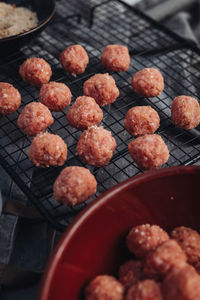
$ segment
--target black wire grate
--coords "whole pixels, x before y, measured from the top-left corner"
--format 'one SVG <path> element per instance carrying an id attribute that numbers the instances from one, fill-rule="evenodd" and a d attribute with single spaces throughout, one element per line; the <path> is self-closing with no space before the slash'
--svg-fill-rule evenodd
<path id="1" fill-rule="evenodd" d="M 0 162 L 19 186 L 40 210 L 43 215 L 50 221 L 55 228 L 62 230 L 68 225 L 77 213 L 85 207 L 86 203 L 73 207 L 65 207 L 57 202 L 52 195 L 52 185 L 62 168 L 37 169 L 28 159 L 28 149 L 32 139 L 23 134 L 18 128 L 16 124 L 19 113 L 26 104 L 33 101 L 38 101 L 39 90 L 22 81 L 18 73 L 19 66 L 28 56 L 41 56 L 50 63 L 53 73 L 51 80 L 65 82 L 69 87 L 73 95 L 73 101 L 83 93 L 82 89 L 84 81 L 94 74 L 107 72 L 100 62 L 100 56 L 104 47 L 108 44 L 115 43 L 128 45 L 132 58 L 131 66 L 126 73 L 112 73 L 120 90 L 120 96 L 111 106 L 103 108 L 104 114 L 102 125 L 111 131 L 117 142 L 117 149 L 113 158 L 109 164 L 102 168 L 97 168 L 86 165 L 96 177 L 98 184 L 97 196 L 112 186 L 124 180 L 141 172 L 129 155 L 127 147 L 132 138 L 124 129 L 124 117 L 129 108 L 136 105 L 145 105 L 149 104 L 158 111 L 161 119 L 161 125 L 158 132 L 165 140 L 170 151 L 170 158 L 166 166 L 190 164 L 200 157 L 200 132 L 196 129 L 187 132 L 174 127 L 171 122 L 170 115 L 170 108 L 173 98 L 178 95 L 183 94 L 199 97 L 200 89 L 199 81 L 200 69 L 200 51 L 177 36 L 146 17 L 139 11 L 131 8 L 120 1 L 105 1 L 96 5 L 96 1 L 90 1 L 88 6 L 80 1 L 79 6 L 71 1 L 59 1 L 57 5 L 57 13 L 53 23 L 46 29 L 34 43 L 11 56 L 0 59 L 0 81 L 5 81 L 13 84 L 20 92 L 22 96 L 22 104 L 19 110 L 14 114 L 0 118 Z M 155 67 L 160 69 L 165 79 L 165 91 L 157 97 L 149 99 L 135 95 L 130 85 L 130 81 L 133 74 L 144 67 Z M 85 73 L 75 78 L 64 72 L 59 63 L 58 57 L 62 49 L 74 43 L 79 43 L 85 47 L 90 57 L 90 63 Z M 75 148 L 81 132 L 70 127 L 66 120 L 66 112 L 53 113 L 55 121 L 49 129 L 50 132 L 60 135 L 68 144 L 68 158 L 65 165 L 85 165 L 76 154 Z"/>

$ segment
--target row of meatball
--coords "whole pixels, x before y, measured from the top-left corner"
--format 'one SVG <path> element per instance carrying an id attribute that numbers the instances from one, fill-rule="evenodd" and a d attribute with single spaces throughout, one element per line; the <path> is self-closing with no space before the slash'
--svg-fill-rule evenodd
<path id="1" fill-rule="evenodd" d="M 40 101 L 52 110 L 61 111 L 71 103 L 71 93 L 67 86 L 62 83 L 51 82 L 50 84 L 47 84 L 51 78 L 52 72 L 50 65 L 44 60 L 40 58 L 33 57 L 26 60 L 20 67 L 19 72 L 23 79 L 31 84 L 38 86 L 45 85 L 41 88 L 40 95 Z M 96 74 L 84 83 L 84 94 L 93 98 L 101 106 L 107 105 L 113 102 L 119 95 L 119 91 L 113 78 L 107 74 Z M 190 129 L 194 128 L 199 124 L 200 118 L 200 111 L 198 101 L 188 96 L 179 96 L 173 101 L 172 108 L 172 121 L 177 126 L 186 129 Z M 157 69 L 151 68 L 145 68 L 135 74 L 132 78 L 132 85 L 135 92 L 141 96 L 152 97 L 157 96 L 164 90 L 164 80 L 162 75 Z M 68 72 L 75 74 L 79 74 L 84 72 L 89 60 L 88 54 L 81 45 L 72 45 L 64 50 L 60 56 L 60 61 L 64 69 Z M 119 45 L 107 45 L 104 50 L 101 57 L 101 61 L 109 70 L 113 70 L 118 72 L 127 70 L 130 64 L 130 57 L 127 47 Z M 21 100 L 19 93 L 13 90 L 11 92 L 11 87 L 4 86 L 4 93 L 0 102 L 0 114 L 10 114 L 19 107 Z M 10 89 L 10 94 L 16 94 L 16 101 L 5 92 Z"/>
<path id="2" fill-rule="evenodd" d="M 103 118 L 103 114 L 99 106 L 103 106 L 111 103 L 119 96 L 119 91 L 112 76 L 108 74 L 97 74 L 88 79 L 84 84 L 84 95 L 92 99 L 77 100 L 74 104 L 73 104 L 67 115 L 67 119 L 72 126 L 82 130 L 90 126 L 99 124 Z M 182 95 L 177 97 L 173 100 L 171 109 L 172 121 L 176 126 L 185 129 L 191 129 L 197 127 L 200 121 L 200 109 L 198 101 L 191 97 Z M 159 116 L 149 108 L 139 107 L 141 108 L 133 108 L 129 111 L 125 120 L 125 125 L 130 134 L 135 136 L 147 133 L 153 133 L 155 128 L 157 129 L 159 125 Z M 63 83 L 55 82 L 52 82 L 42 85 L 39 96 L 40 102 L 45 105 L 51 110 L 56 111 L 63 111 L 71 102 L 71 90 Z M 17 89 L 15 89 L 10 83 L 0 82 L 0 114 L 5 115 L 10 114 L 17 110 L 21 103 L 21 96 Z M 36 133 L 28 132 L 27 128 L 27 135 L 35 135 Z M 150 69 L 145 69 L 136 73 L 133 78 L 139 73 Z"/>
<path id="3" fill-rule="evenodd" d="M 80 45 L 72 45 L 63 50 L 60 55 L 59 60 L 64 70 L 74 76 L 84 73 L 87 66 L 89 62 L 89 57 L 85 49 Z M 52 73 L 51 67 L 43 60 L 38 58 L 37 60 L 28 59 L 24 62 L 20 68 L 19 72 L 23 79 L 31 84 L 36 86 L 40 86 L 46 83 L 50 80 Z M 130 63 L 130 56 L 127 47 L 120 45 L 107 45 L 104 50 L 101 57 L 102 64 L 109 70 L 119 72 L 128 70 Z"/>
<path id="4" fill-rule="evenodd" d="M 23 79 L 33 85 L 42 86 L 40 92 L 39 100 L 51 110 L 57 111 L 61 111 L 67 107 L 71 101 L 71 93 L 69 89 L 64 83 L 52 82 L 48 83 L 52 73 L 50 65 L 44 59 L 32 57 L 26 60 L 20 67 L 19 72 Z M 94 98 L 97 104 L 101 106 L 107 105 L 115 101 L 119 95 L 119 91 L 112 76 L 108 74 L 96 74 L 87 80 L 83 85 L 84 95 Z M 172 121 L 177 126 L 186 129 L 191 129 L 196 127 L 200 121 L 200 108 L 197 100 L 188 96 L 180 96 L 175 98 L 172 104 Z M 148 97 L 158 96 L 164 90 L 164 80 L 162 75 L 157 69 L 151 68 L 145 68 L 135 74 L 132 78 L 132 85 L 135 92 L 140 95 Z M 21 97 L 18 91 L 10 85 L 6 83 L 1 83 L 0 88 L 0 114 L 9 114 L 15 111 L 21 104 Z M 102 60 L 106 66 L 105 58 L 115 66 L 115 70 L 122 71 L 122 67 L 118 67 L 124 62 L 124 54 L 129 55 L 127 47 L 116 45 L 108 45 L 105 49 L 102 55 Z M 78 53 L 88 53 L 79 45 L 72 45 L 62 52 L 61 57 L 64 56 L 67 61 L 69 66 L 81 63 L 81 60 Z M 101 112 L 96 107 L 94 110 L 94 116 Z M 130 127 L 129 133 L 137 136 L 137 132 L 133 132 Z M 73 126 L 82 127 L 78 124 L 72 124 Z M 73 119 L 69 117 L 69 121 L 74 122 Z"/>
<path id="5" fill-rule="evenodd" d="M 29 150 L 29 158 L 36 166 L 40 167 L 59 166 L 63 165 L 67 158 L 67 146 L 63 139 L 57 135 L 47 133 L 39 134 L 40 132 L 44 130 L 53 123 L 53 118 L 48 108 L 40 103 L 33 102 L 25 106 L 17 121 L 19 127 L 25 132 L 38 133 L 38 134 L 33 140 Z M 110 131 L 106 130 L 101 126 L 91 126 L 82 133 L 77 144 L 76 150 L 80 157 L 87 163 L 96 167 L 100 167 L 108 164 L 113 155 L 117 145 L 115 140 Z M 156 134 L 145 134 L 145 135 L 138 137 L 129 144 L 128 149 L 131 155 L 140 168 L 145 169 L 149 169 L 161 166 L 164 163 L 168 160 L 169 154 L 168 148 L 162 138 Z M 151 110 L 151 107 L 144 107 L 144 110 L 147 109 Z M 75 112 L 72 116 L 76 116 Z M 77 98 L 82 100 L 82 97 Z"/>
<path id="6" fill-rule="evenodd" d="M 32 57 L 26 60 L 20 67 L 19 72 L 23 79 L 31 84 L 38 86 L 42 85 L 39 98 L 41 102 L 51 110 L 57 111 L 61 111 L 67 107 L 71 101 L 71 93 L 69 89 L 64 83 L 52 82 L 48 83 L 52 74 L 50 65 L 44 59 Z M 97 103 L 101 106 L 107 105 L 115 101 L 119 95 L 119 91 L 112 76 L 108 74 L 96 74 L 87 80 L 83 85 L 84 95 L 94 98 Z M 200 108 L 197 100 L 191 97 L 185 96 L 180 96 L 175 98 L 172 104 L 172 121 L 177 126 L 186 129 L 191 129 L 196 127 L 200 121 Z M 158 96 L 164 90 L 164 80 L 162 75 L 157 69 L 151 68 L 145 68 L 135 74 L 132 78 L 132 85 L 135 92 L 140 95 L 148 97 Z M 128 53 L 128 49 L 124 46 L 116 45 L 108 45 L 104 50 L 102 56 L 102 62 L 110 69 L 117 71 L 125 71 L 130 64 L 130 57 Z M 0 114 L 9 114 L 15 111 L 19 106 L 21 102 L 21 97 L 17 90 L 13 89 L 11 85 L 5 83 L 1 83 L 1 89 Z M 74 66 L 74 72 L 79 68 L 75 64 L 80 64 L 84 57 L 89 57 L 83 47 L 79 45 L 72 45 L 64 50 L 61 54 L 60 59 L 62 66 L 65 59 L 65 69 L 72 73 L 72 66 Z M 125 61 L 129 61 L 129 64 L 123 70 L 122 65 Z M 96 114 L 97 107 L 93 114 L 97 115 Z M 80 68 L 83 73 L 85 69 Z M 73 123 L 73 118 L 69 118 Z M 133 135 L 137 135 L 137 132 L 133 133 Z M 129 132 L 132 133 L 130 128 Z"/>
<path id="7" fill-rule="evenodd" d="M 112 103 L 119 95 L 119 91 L 113 78 L 107 74 L 97 74 L 84 83 L 84 94 L 93 97 L 98 104 L 102 106 Z M 200 121 L 200 111 L 198 103 L 195 99 L 187 96 L 180 96 L 173 101 L 172 110 L 172 121 L 177 126 L 186 129 L 191 129 L 196 127 Z M 141 96 L 150 97 L 158 96 L 164 90 L 164 80 L 162 74 L 157 69 L 151 68 L 145 68 L 135 74 L 132 78 L 132 85 L 135 92 Z M 34 85 L 41 85 L 49 81 L 52 73 L 50 66 L 43 60 L 39 58 L 30 58 L 25 61 L 20 68 L 20 73 L 23 79 Z M 83 47 L 79 45 L 72 45 L 63 51 L 60 56 L 60 61 L 64 69 L 68 72 L 74 74 L 79 74 L 84 72 L 89 60 L 87 53 Z M 105 65 L 107 69 L 118 72 L 128 70 L 130 63 L 130 56 L 127 47 L 119 45 L 107 45 L 104 50 L 101 57 L 101 61 Z M 50 101 L 50 105 L 48 106 L 48 98 L 52 98 L 47 95 L 46 97 L 41 96 L 44 100 L 44 104 L 54 110 Z M 48 88 L 44 88 L 43 96 L 48 92 Z M 54 107 L 56 111 L 63 108 Z M 60 102 L 58 98 L 56 102 Z"/>
<path id="8" fill-rule="evenodd" d="M 92 127 L 87 130 L 81 136 L 77 146 L 77 151 L 81 158 L 89 164 L 99 167 L 107 164 L 112 157 L 116 147 L 116 143 L 110 132 L 102 128 L 103 127 L 92 126 L 92 125 L 101 121 L 103 114 L 101 110 L 92 98 L 82 96 L 78 98 L 67 113 L 67 119 L 72 126 L 83 130 L 91 126 Z M 142 106 L 138 107 L 135 107 L 129 110 L 125 118 L 125 127 L 133 136 L 142 135 L 144 136 L 138 137 L 129 144 L 128 149 L 131 155 L 137 164 L 142 169 L 149 169 L 158 167 L 167 162 L 169 155 L 168 149 L 162 138 L 158 135 L 152 134 L 159 126 L 160 120 L 156 111 L 149 106 Z M 35 134 L 47 128 L 44 127 L 51 125 L 53 121 L 52 115 L 47 109 L 46 107 L 42 107 L 40 103 L 31 103 L 26 106 L 18 118 L 18 126 L 27 133 Z M 48 163 L 48 159 L 44 164 L 44 161 L 36 158 L 36 160 L 31 160 L 38 166 L 42 166 L 57 165 L 57 161 L 52 159 L 52 161 Z M 64 163 L 64 160 L 63 163 L 59 162 L 58 166 Z"/>
<path id="9" fill-rule="evenodd" d="M 118 280 L 114 277 L 107 275 L 100 275 L 91 280 L 85 290 L 85 299 L 90 300 L 102 300 L 106 299 L 115 300 L 189 300 L 196 300 L 200 299 L 200 267 L 200 236 L 198 232 L 189 228 L 182 226 L 176 228 L 169 234 L 158 226 L 146 224 L 137 226 L 132 228 L 126 238 L 126 245 L 129 250 L 134 256 L 132 259 L 127 261 L 119 267 Z"/>
<path id="10" fill-rule="evenodd" d="M 145 169 L 149 169 L 160 166 L 168 161 L 169 153 L 167 147 L 161 137 L 157 135 L 152 135 L 159 126 L 160 120 L 156 111 L 149 106 L 142 106 L 138 107 L 135 107 L 129 110 L 125 118 L 125 127 L 132 136 L 145 135 L 137 138 L 128 145 L 129 152 L 140 168 Z M 111 158 L 116 147 L 116 142 L 109 132 L 100 127 L 100 128 L 95 127 L 82 134 L 77 150 L 82 159 L 86 161 L 89 164 L 97 166 L 102 166 L 108 163 Z M 72 126 L 83 130 L 95 124 L 100 123 L 103 117 L 103 112 L 93 98 L 84 96 L 78 98 L 67 113 L 67 119 Z M 44 130 L 53 123 L 53 118 L 48 108 L 40 103 L 33 102 L 25 106 L 18 119 L 18 125 L 23 131 L 29 135 L 35 135 Z M 31 160 L 38 166 L 61 165 L 64 163 L 64 157 L 66 160 L 66 155 L 63 156 L 63 160 L 54 159 L 54 156 L 49 154 L 52 160 L 48 161 L 48 156 L 46 155 L 46 163 L 39 157 Z M 198 116 L 199 103 L 191 97 L 186 97 L 191 99 L 186 100 L 189 103 L 194 100 L 194 106 L 197 104 L 195 111 Z M 107 142 L 101 145 L 102 149 L 98 149 L 98 146 L 105 137 Z M 178 97 L 173 101 L 180 100 L 186 101 L 183 97 Z M 92 143 L 94 146 L 91 151 L 94 153 L 90 153 Z M 52 148 L 49 143 L 46 147 Z M 101 152 L 100 157 L 97 155 Z M 88 139 L 88 132 L 90 133 Z M 7 85 L 5 82 L 3 85 Z M 48 152 L 48 149 L 44 150 Z"/>
<path id="11" fill-rule="evenodd" d="M 52 71 L 50 66 L 45 60 L 38 58 L 28 58 L 20 67 L 19 72 L 23 80 L 35 86 L 41 86 L 46 83 L 48 83 L 52 75 Z M 61 64 L 65 71 L 75 76 L 78 74 L 84 73 L 87 66 L 89 62 L 89 57 L 85 49 L 80 45 L 71 45 L 64 50 L 60 55 L 59 59 Z M 101 60 L 102 62 L 107 69 L 110 70 L 119 72 L 128 70 L 130 63 L 130 56 L 127 47 L 120 45 L 107 45 L 102 53 Z"/>

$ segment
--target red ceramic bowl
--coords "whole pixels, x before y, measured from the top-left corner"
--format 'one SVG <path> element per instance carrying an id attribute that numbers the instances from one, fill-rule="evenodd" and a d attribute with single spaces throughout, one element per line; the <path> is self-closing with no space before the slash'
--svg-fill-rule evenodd
<path id="1" fill-rule="evenodd" d="M 141 175 L 129 179 L 111 189 L 105 193 L 85 209 L 67 230 L 54 253 L 44 275 L 41 289 L 40 300 L 74 300 L 83 299 L 83 289 L 90 279 L 99 274 L 116 274 L 120 264 L 126 259 L 128 254 L 125 247 L 124 238 L 131 227 L 143 223 L 157 224 L 169 231 L 176 226 L 184 225 L 199 230 L 200 228 L 200 167 L 194 166 L 186 167 L 173 167 L 147 172 Z"/>

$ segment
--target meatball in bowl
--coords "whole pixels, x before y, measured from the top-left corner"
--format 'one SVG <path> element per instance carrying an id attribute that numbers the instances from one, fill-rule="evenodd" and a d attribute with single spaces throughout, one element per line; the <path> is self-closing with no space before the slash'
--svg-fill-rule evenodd
<path id="1" fill-rule="evenodd" d="M 200 194 L 199 184 L 200 180 L 200 166 L 179 166 L 147 171 L 143 174 L 137 175 L 113 187 L 88 205 L 67 229 L 50 260 L 43 277 L 39 299 L 45 300 L 64 299 L 76 300 L 101 299 L 118 299 L 122 300 L 139 299 L 175 300 L 182 299 L 199 299 L 191 298 L 199 292 L 200 284 L 200 276 L 197 272 L 198 266 L 197 260 L 198 256 L 200 236 L 199 200 Z M 191 240 L 195 250 L 195 259 L 188 250 L 187 243 Z M 189 239 L 188 232 L 197 240 Z M 146 299 L 147 294 L 152 297 Z"/>

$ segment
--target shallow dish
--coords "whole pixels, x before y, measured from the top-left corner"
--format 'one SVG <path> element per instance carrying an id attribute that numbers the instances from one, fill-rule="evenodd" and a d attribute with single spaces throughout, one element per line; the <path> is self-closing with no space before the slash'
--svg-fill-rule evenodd
<path id="1" fill-rule="evenodd" d="M 6 0 L 2 1 L 5 2 L 9 4 L 16 4 L 16 6 L 22 6 L 28 8 L 33 11 L 36 12 L 38 19 L 38 25 L 32 29 L 26 32 L 16 35 L 1 39 L 0 40 L 0 54 L 6 55 L 14 52 L 18 50 L 23 46 L 29 43 L 33 38 L 37 36 L 37 34 L 41 32 L 44 28 L 50 21 L 53 17 L 55 13 L 55 0 L 31 0 L 27 1 L 23 0 Z"/>
<path id="2" fill-rule="evenodd" d="M 82 212 L 65 232 L 50 261 L 44 275 L 40 295 L 40 300 L 58 300 L 67 299 L 74 300 L 83 299 L 83 289 L 90 279 L 97 275 L 106 273 L 115 275 L 121 263 L 124 262 L 128 254 L 125 247 L 124 238 L 131 227 L 143 223 L 157 224 L 169 231 L 176 226 L 184 225 L 199 230 L 200 228 L 200 190 L 199 186 L 200 180 L 200 167 L 196 166 L 182 166 L 180 167 L 171 167 L 148 172 L 131 178 L 117 185 L 98 198 Z"/>

